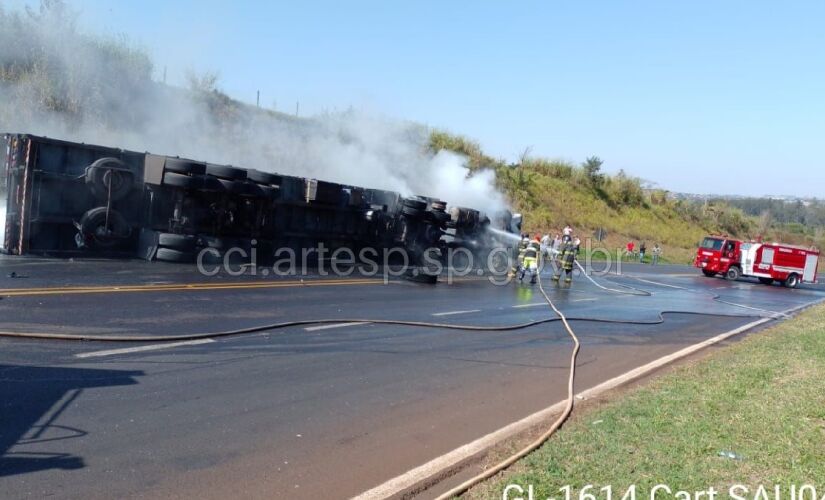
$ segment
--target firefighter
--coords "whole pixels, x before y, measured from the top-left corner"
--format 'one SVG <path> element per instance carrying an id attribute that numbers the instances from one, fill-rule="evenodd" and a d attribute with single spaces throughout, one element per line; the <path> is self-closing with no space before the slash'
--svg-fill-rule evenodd
<path id="1" fill-rule="evenodd" d="M 523 281 L 525 274 L 529 271 L 531 274 L 531 284 L 535 284 L 538 274 L 538 260 L 541 250 L 540 237 L 537 236 L 534 240 L 529 241 L 524 251 L 524 255 L 519 276 L 519 281 Z"/>
<path id="2" fill-rule="evenodd" d="M 526 233 L 522 233 L 517 249 L 518 251 L 517 258 L 511 271 L 510 276 L 513 277 L 520 275 L 523 265 L 524 255 L 528 245 L 530 244 L 529 238 Z"/>
<path id="3" fill-rule="evenodd" d="M 563 282 L 569 285 L 572 281 L 572 275 L 577 252 L 575 246 L 572 241 L 568 241 L 564 246 L 560 259 L 560 266 L 556 271 L 553 277 L 553 281 L 558 282 L 561 278 L 562 270 L 567 274 Z"/>

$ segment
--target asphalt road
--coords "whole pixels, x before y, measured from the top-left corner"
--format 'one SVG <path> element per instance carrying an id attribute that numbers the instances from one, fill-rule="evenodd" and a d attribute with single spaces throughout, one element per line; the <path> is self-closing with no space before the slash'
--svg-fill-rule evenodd
<path id="1" fill-rule="evenodd" d="M 184 344 L 77 342 L 0 338 L 0 495 L 4 498 L 168 498 L 173 497 L 347 498 L 564 398 L 570 341 L 558 322 L 500 333 L 368 324 L 304 326 Z M 476 325 L 506 325 L 553 317 L 536 288 L 529 285 L 492 286 L 485 278 L 470 277 L 433 287 L 400 281 L 312 276 L 302 280 L 252 276 L 204 278 L 190 267 L 139 262 L 82 261 L 0 258 L 0 330 L 20 332 L 155 335 L 212 332 L 276 322 L 316 318 L 393 319 Z M 665 315 L 663 324 L 636 325 L 574 321 L 573 326 L 583 342 L 576 389 L 582 390 L 669 353 L 750 322 L 769 311 L 782 311 L 825 299 L 825 289 L 809 286 L 796 290 L 700 277 L 689 267 L 625 265 L 623 275 L 601 279 L 608 287 L 622 283 L 653 292 L 652 296 L 632 296 L 601 290 L 579 276 L 570 289 L 545 285 L 556 304 L 570 317 L 654 321 Z"/>

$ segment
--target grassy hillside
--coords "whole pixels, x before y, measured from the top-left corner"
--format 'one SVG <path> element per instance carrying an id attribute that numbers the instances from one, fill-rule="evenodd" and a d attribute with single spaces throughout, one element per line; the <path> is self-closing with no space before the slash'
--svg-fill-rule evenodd
<path id="1" fill-rule="evenodd" d="M 606 233 L 605 246 L 612 249 L 624 246 L 628 240 L 647 242 L 649 249 L 655 243 L 661 244 L 670 262 L 686 262 L 691 259 L 698 241 L 707 233 L 722 233 L 744 238 L 751 238 L 761 234 L 768 238 L 809 245 L 822 242 L 811 236 L 814 232 L 791 233 L 782 225 L 768 224 L 721 200 L 705 203 L 671 199 L 665 190 L 644 190 L 640 180 L 622 172 L 611 176 L 601 172 L 601 160 L 595 157 L 588 158 L 579 166 L 566 161 L 525 156 L 513 164 L 487 156 L 475 141 L 441 131 L 431 133 L 431 149 L 436 150 L 446 149 L 466 155 L 472 170 L 491 169 L 496 172 L 497 184 L 506 194 L 515 209 L 525 215 L 524 229 L 531 233 L 555 232 L 566 224 L 571 224 L 582 237 L 592 237 L 600 227 Z"/>

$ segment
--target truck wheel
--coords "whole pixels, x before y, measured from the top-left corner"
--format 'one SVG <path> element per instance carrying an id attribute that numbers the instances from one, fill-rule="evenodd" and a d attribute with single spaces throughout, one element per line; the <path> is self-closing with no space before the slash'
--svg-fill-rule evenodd
<path id="1" fill-rule="evenodd" d="M 129 224 L 123 216 L 118 212 L 114 210 L 108 210 L 108 218 L 107 216 L 107 207 L 99 207 L 87 211 L 82 217 L 79 222 L 79 229 L 85 235 L 90 235 L 96 246 L 105 247 L 109 247 L 115 245 L 118 241 L 128 237 L 131 232 Z"/>
<path id="2" fill-rule="evenodd" d="M 242 169 L 229 166 L 226 166 L 210 164 L 206 166 L 206 173 L 225 180 L 246 180 L 247 176 L 247 171 Z"/>
<path id="3" fill-rule="evenodd" d="M 133 175 L 128 166 L 122 161 L 116 158 L 107 157 L 99 159 L 86 168 L 85 175 L 85 181 L 94 195 L 101 200 L 107 200 L 111 195 L 111 200 L 114 201 L 124 198 L 132 189 L 134 180 Z"/>
<path id="4" fill-rule="evenodd" d="M 714 271 L 704 270 L 703 268 L 702 273 L 703 273 L 705 277 L 711 278 L 716 276 L 717 273 L 713 272 Z"/>
<path id="5" fill-rule="evenodd" d="M 765 285 L 772 285 L 774 280 L 772 278 L 760 277 L 759 279 L 760 283 L 764 284 Z"/>
<path id="6" fill-rule="evenodd" d="M 274 185 L 276 186 L 280 184 L 280 177 L 271 173 L 263 172 L 256 170 L 250 169 L 247 173 L 247 179 L 251 181 L 259 184 L 268 185 Z"/>
<path id="7" fill-rule="evenodd" d="M 783 283 L 784 286 L 792 289 L 797 287 L 799 283 L 799 276 L 796 274 L 790 274 L 786 280 Z"/>
<path id="8" fill-rule="evenodd" d="M 740 268 L 733 266 L 728 269 L 728 270 L 725 276 L 727 280 L 731 281 L 735 281 L 741 277 L 741 272 Z"/>
<path id="9" fill-rule="evenodd" d="M 194 262 L 194 255 L 191 253 L 168 248 L 158 248 L 155 257 L 156 260 L 168 262 L 181 263 L 190 263 Z"/>
<path id="10" fill-rule="evenodd" d="M 176 158 L 167 158 L 165 162 L 165 170 L 168 172 L 172 172 L 181 174 L 202 175 L 206 173 L 206 165 L 204 164 Z"/>
<path id="11" fill-rule="evenodd" d="M 158 246 L 175 249 L 185 252 L 192 252 L 195 248 L 197 240 L 195 236 L 185 234 L 163 233 L 162 232 L 158 234 Z"/>
<path id="12" fill-rule="evenodd" d="M 181 188 L 184 189 L 196 189 L 202 186 L 201 177 L 191 177 L 187 175 L 169 172 L 168 172 L 163 175 L 163 179 L 162 181 L 163 185 Z"/>

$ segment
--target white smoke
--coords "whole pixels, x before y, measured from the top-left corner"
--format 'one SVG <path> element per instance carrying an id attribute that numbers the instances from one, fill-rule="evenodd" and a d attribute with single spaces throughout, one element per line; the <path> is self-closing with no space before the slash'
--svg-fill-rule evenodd
<path id="1" fill-rule="evenodd" d="M 215 90 L 213 82 L 196 81 L 192 92 L 151 81 L 151 62 L 139 51 L 121 41 L 104 39 L 75 31 L 66 11 L 46 11 L 38 15 L 8 13 L 0 10 L 0 131 L 31 133 L 70 140 L 233 165 L 366 187 L 398 191 L 404 195 L 437 196 L 450 204 L 475 208 L 491 213 L 506 208 L 505 198 L 495 189 L 495 173 L 482 170 L 469 177 L 464 157 L 444 151 L 434 153 L 428 148 L 430 131 L 424 126 L 376 115 L 352 112 L 304 119 L 242 105 Z"/>

